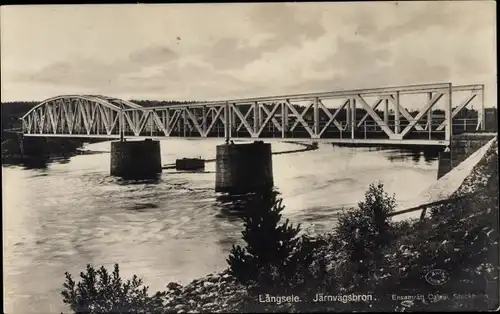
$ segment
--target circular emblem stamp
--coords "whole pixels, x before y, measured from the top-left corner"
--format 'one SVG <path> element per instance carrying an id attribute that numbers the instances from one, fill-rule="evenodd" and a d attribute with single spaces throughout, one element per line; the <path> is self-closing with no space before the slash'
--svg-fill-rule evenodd
<path id="1" fill-rule="evenodd" d="M 446 271 L 439 269 L 436 269 L 429 271 L 425 276 L 426 281 L 430 284 L 433 285 L 442 285 L 446 283 L 449 279 L 449 275 Z"/>

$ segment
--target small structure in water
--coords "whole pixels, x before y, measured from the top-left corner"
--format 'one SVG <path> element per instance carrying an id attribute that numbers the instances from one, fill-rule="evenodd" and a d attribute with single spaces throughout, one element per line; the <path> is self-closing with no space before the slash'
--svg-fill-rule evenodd
<path id="1" fill-rule="evenodd" d="M 177 159 L 176 162 L 176 170 L 203 170 L 205 167 L 205 160 L 200 158 L 185 158 L 181 159 Z"/>

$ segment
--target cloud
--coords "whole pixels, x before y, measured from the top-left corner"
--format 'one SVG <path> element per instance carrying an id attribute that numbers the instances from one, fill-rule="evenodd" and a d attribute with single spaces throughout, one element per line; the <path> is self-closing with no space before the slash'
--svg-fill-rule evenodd
<path id="1" fill-rule="evenodd" d="M 243 36 L 239 37 L 224 37 L 215 42 L 213 46 L 204 52 L 204 61 L 213 65 L 214 68 L 224 70 L 229 69 L 242 68 L 253 62 L 265 57 L 266 54 L 273 53 L 283 48 L 291 46 L 300 47 L 304 41 L 316 39 L 325 34 L 326 31 L 320 22 L 318 15 L 310 16 L 304 20 L 304 15 L 299 8 L 294 6 L 280 3 L 268 3 L 252 7 L 247 17 L 247 22 L 251 25 L 253 32 L 252 37 L 257 37 L 257 40 L 253 42 L 247 39 Z"/>
<path id="2" fill-rule="evenodd" d="M 309 12 L 303 7 L 292 4 L 271 3 L 255 6 L 249 15 L 249 19 L 253 24 L 256 30 L 273 35 L 260 46 L 265 49 L 271 50 L 284 45 L 300 45 L 304 40 L 315 39 L 326 33 L 325 29 L 321 23 L 321 11 L 317 11 Z"/>
<path id="3" fill-rule="evenodd" d="M 71 60 L 61 61 L 50 64 L 32 73 L 28 72 L 17 72 L 14 76 L 14 80 L 20 82 L 31 82 L 39 84 L 70 86 L 79 86 L 83 88 L 94 88 L 98 89 L 103 88 L 103 86 L 116 84 L 119 80 L 121 76 L 140 71 L 141 69 L 157 65 L 167 64 L 178 59 L 177 53 L 167 47 L 161 46 L 152 46 L 145 49 L 135 51 L 130 54 L 128 59 L 118 60 L 111 62 L 107 62 L 101 61 L 95 58 L 75 58 Z"/>
<path id="4" fill-rule="evenodd" d="M 77 59 L 70 61 L 62 61 L 51 64 L 33 73 L 19 72 L 14 75 L 14 80 L 21 82 L 29 82 L 39 84 L 68 86 L 80 86 L 85 88 L 90 87 L 101 86 L 104 84 L 108 84 L 118 76 L 124 69 L 117 64 L 107 64 L 91 59 Z"/>
<path id="5" fill-rule="evenodd" d="M 130 60 L 140 65 L 145 65 L 145 66 L 149 65 L 160 64 L 170 62 L 178 59 L 179 57 L 177 53 L 171 49 L 167 47 L 163 46 L 152 46 L 143 50 L 133 52 L 130 56 Z"/>
<path id="6" fill-rule="evenodd" d="M 203 60 L 212 65 L 215 69 L 219 69 L 223 70 L 243 67 L 252 62 L 260 58 L 265 51 L 259 47 L 254 47 L 247 44 L 243 41 L 237 38 L 222 38 L 215 43 L 212 48 L 203 54 Z"/>
<path id="7" fill-rule="evenodd" d="M 285 3 L 198 6 L 196 10 L 186 10 L 181 6 L 170 7 L 163 15 L 160 5 L 144 20 L 129 17 L 119 30 L 109 23 L 85 31 L 86 37 L 69 45 L 70 32 L 57 30 L 59 36 L 52 36 L 50 31 L 18 34 L 11 31 L 9 43 L 3 36 L 2 45 L 12 47 L 6 54 L 9 60 L 2 58 L 2 81 L 9 81 L 7 93 L 21 97 L 29 93 L 29 85 L 36 86 L 36 94 L 44 86 L 52 91 L 59 89 L 62 95 L 67 89 L 93 91 L 100 94 L 129 95 L 134 98 L 154 97 L 160 99 L 214 99 L 237 98 L 279 94 L 451 81 L 455 84 L 495 83 L 495 14 L 491 11 L 493 7 L 485 2 L 428 2 L 424 3 L 395 2 L 391 3 Z M 56 51 L 58 55 L 34 53 L 29 57 L 29 51 L 52 51 L 54 38 L 63 38 L 66 44 Z M 110 18 L 102 11 L 99 20 L 103 23 Z M 15 42 L 20 38 L 29 38 L 31 33 L 34 41 Z M 73 32 L 80 32 L 75 25 Z M 117 49 L 109 51 L 115 44 Z"/>

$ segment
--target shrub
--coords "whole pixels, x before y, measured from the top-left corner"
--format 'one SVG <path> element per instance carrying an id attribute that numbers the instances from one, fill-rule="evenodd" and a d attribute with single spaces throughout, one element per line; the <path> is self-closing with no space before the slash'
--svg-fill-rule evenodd
<path id="1" fill-rule="evenodd" d="M 339 216 L 337 225 L 334 233 L 342 245 L 344 250 L 349 253 L 351 261 L 362 261 L 370 258 L 379 251 L 381 247 L 389 243 L 391 233 L 389 219 L 389 214 L 394 212 L 396 202 L 394 196 L 390 196 L 384 191 L 382 182 L 377 184 L 371 184 L 365 195 L 365 200 L 358 203 L 358 208 L 343 211 Z"/>
<path id="2" fill-rule="evenodd" d="M 164 292 L 158 292 L 153 296 L 148 296 L 148 287 L 142 287 L 142 280 L 137 278 L 134 274 L 132 279 L 124 282 L 120 276 L 118 264 L 115 264 L 113 273 L 109 274 L 107 270 L 102 266 L 96 271 L 91 265 L 87 265 L 86 273 L 80 272 L 81 281 L 76 283 L 70 274 L 66 272 L 66 280 L 62 294 L 64 303 L 69 305 L 72 310 L 76 313 L 141 313 L 162 312 Z"/>

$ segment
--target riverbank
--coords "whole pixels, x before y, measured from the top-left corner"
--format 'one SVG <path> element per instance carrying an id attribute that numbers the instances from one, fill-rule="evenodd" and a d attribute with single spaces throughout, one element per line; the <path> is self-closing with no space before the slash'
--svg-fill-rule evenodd
<path id="1" fill-rule="evenodd" d="M 341 228 L 337 227 L 329 233 L 311 237 L 318 245 L 315 251 L 315 260 L 327 266 L 319 269 L 324 272 L 313 281 L 306 280 L 305 293 L 299 292 L 301 302 L 265 302 L 266 287 L 238 283 L 235 277 L 226 269 L 197 279 L 184 286 L 174 283 L 168 283 L 162 303 L 162 311 L 173 313 L 217 312 L 221 313 L 271 311 L 301 312 L 306 311 L 414 311 L 483 310 L 496 308 L 495 300 L 487 297 L 498 295 L 498 194 L 498 169 L 497 164 L 498 144 L 496 139 L 483 157 L 472 170 L 452 196 L 454 200 L 428 209 L 430 215 L 421 221 L 417 219 L 389 223 L 391 236 L 390 243 L 385 246 L 376 246 L 375 255 L 367 259 L 352 259 L 350 251 L 354 247 L 345 243 L 353 239 L 345 225 Z M 368 302 L 306 302 L 314 299 L 316 293 L 334 297 L 360 295 L 371 296 Z M 364 222 L 363 217 L 355 214 L 348 227 Z M 360 239 L 363 247 L 368 247 L 374 238 L 368 237 Z M 295 284 L 297 279 L 291 276 L 286 283 Z M 385 205 L 392 203 L 385 200 Z M 437 274 L 443 276 L 433 278 Z"/>
<path id="2" fill-rule="evenodd" d="M 43 164 L 52 161 L 60 159 L 66 159 L 81 154 L 91 154 L 90 152 L 82 151 L 82 148 L 85 143 L 96 143 L 104 140 L 95 139 L 61 138 L 40 138 L 35 140 L 40 141 L 39 146 L 44 147 L 37 154 L 30 156 L 26 156 L 21 149 L 21 145 L 25 145 L 24 149 L 30 149 L 28 146 L 33 144 L 33 142 L 22 144 L 22 134 L 16 133 L 10 133 L 4 132 L 1 146 L 2 152 L 2 164 L 9 165 L 31 164 L 35 161 Z"/>
<path id="3" fill-rule="evenodd" d="M 360 275 L 357 279 L 358 286 L 337 284 L 335 291 L 330 292 L 347 294 L 358 291 L 377 296 L 375 301 L 356 305 L 358 309 L 409 310 L 492 309 L 499 304 L 486 296 L 498 294 L 498 268 L 493 267 L 498 264 L 497 234 L 498 230 L 498 170 L 497 164 L 498 150 L 498 142 L 496 139 L 484 156 L 451 197 L 459 200 L 430 208 L 431 216 L 421 221 L 406 221 L 398 223 L 393 226 L 396 237 L 392 246 L 384 250 L 385 258 L 379 266 L 385 265 L 377 271 Z M 214 312 L 219 313 L 248 312 L 259 307 L 259 296 L 246 286 L 237 283 L 234 277 L 226 270 L 199 278 L 184 286 L 174 283 L 168 283 L 165 305 L 165 311 L 179 313 Z M 339 248 L 332 244 L 335 240 L 334 233 L 315 237 L 324 244 L 319 250 L 336 269 L 343 269 L 338 265 L 345 265 L 349 262 Z M 305 308 L 328 311 L 353 308 L 348 303 L 327 303 L 315 304 Z M 428 273 L 434 269 L 442 269 L 446 275 L 446 281 L 441 286 L 429 284 Z M 260 309 L 297 311 L 297 305 L 292 303 L 278 305 L 274 303 L 261 304 Z M 334 270 L 329 274 L 337 277 L 341 283 L 346 278 L 352 281 L 355 274 L 347 272 L 341 273 Z M 428 300 L 430 295 L 442 295 L 444 299 L 438 300 Z M 485 278 L 491 278 L 489 284 L 484 284 Z"/>

